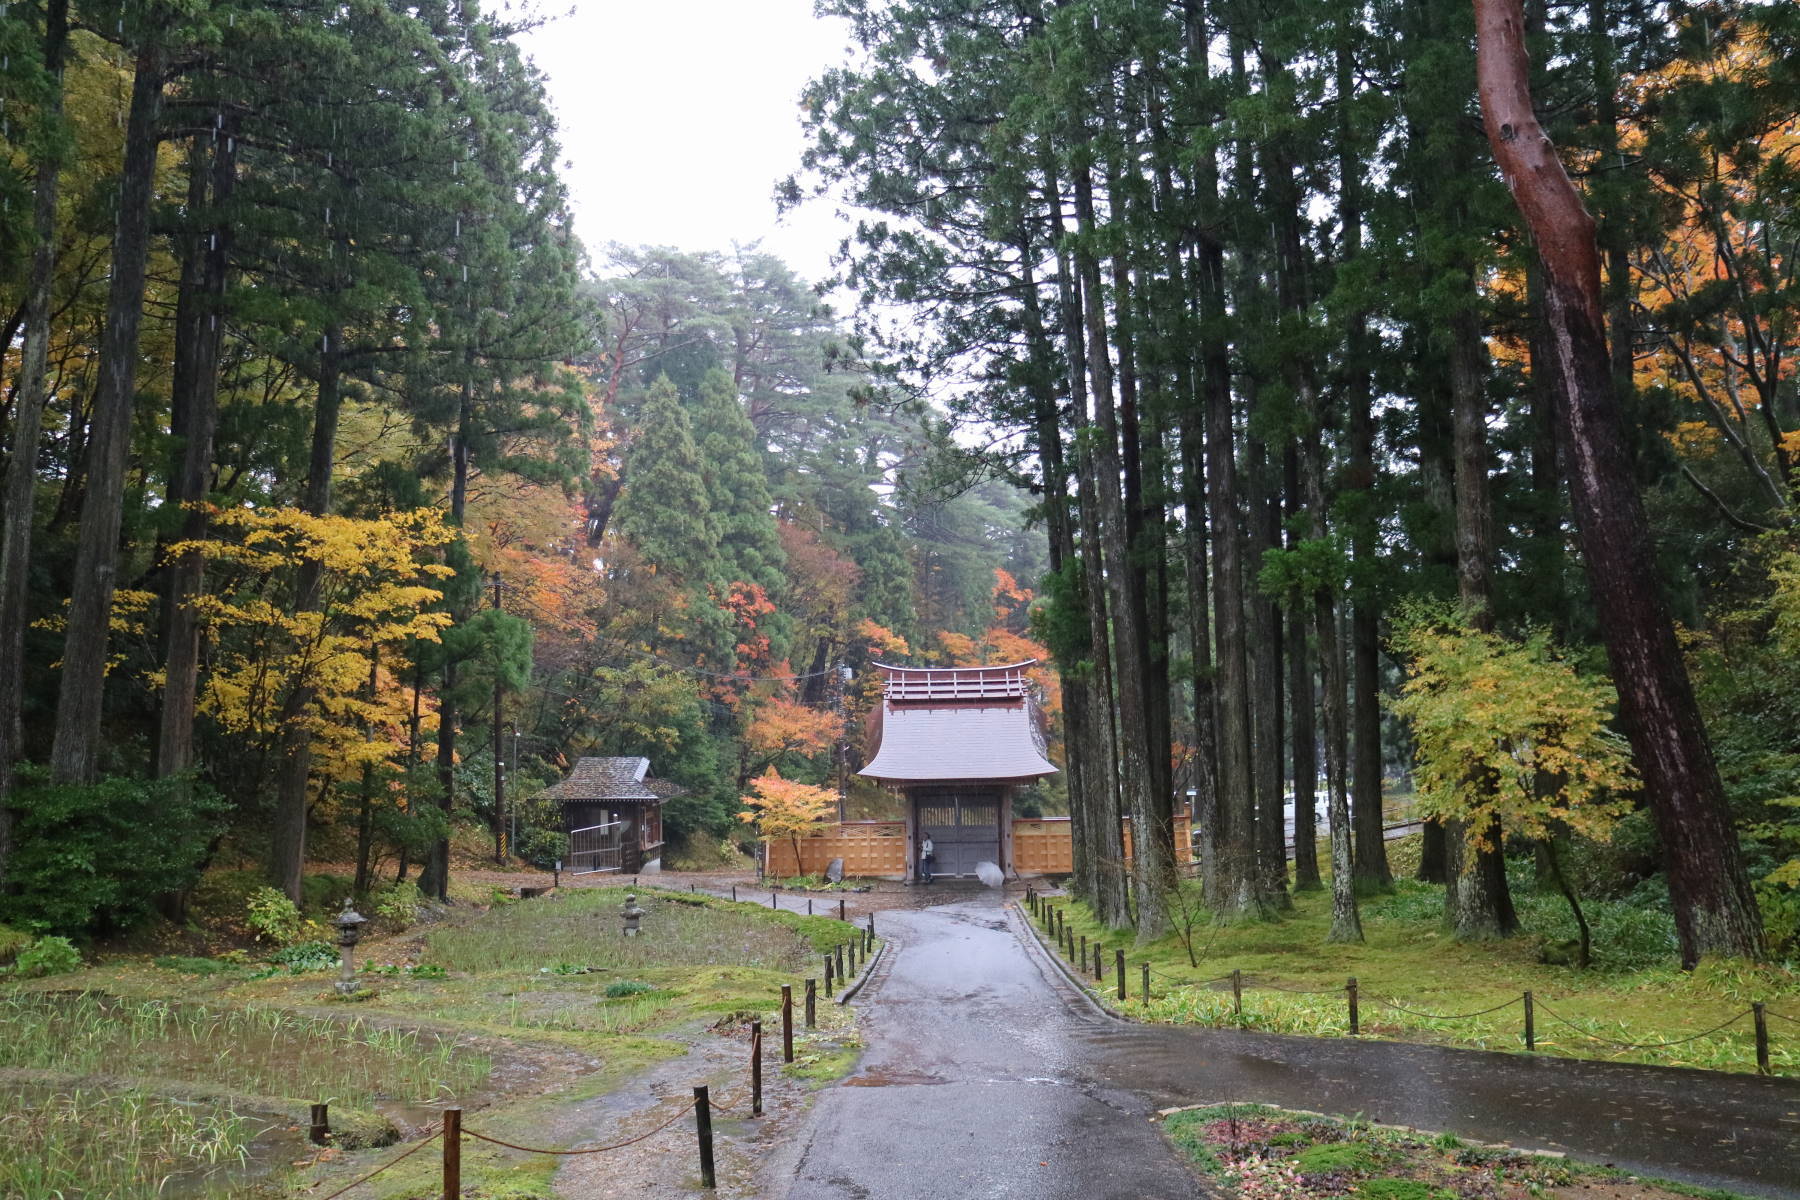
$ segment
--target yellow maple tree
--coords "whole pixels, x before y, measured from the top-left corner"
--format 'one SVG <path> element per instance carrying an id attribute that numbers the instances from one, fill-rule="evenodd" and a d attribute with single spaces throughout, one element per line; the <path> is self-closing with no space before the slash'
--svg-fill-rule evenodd
<path id="1" fill-rule="evenodd" d="M 788 839 L 792 845 L 797 866 L 800 862 L 799 840 L 824 827 L 836 812 L 837 795 L 829 789 L 782 778 L 775 766 L 771 766 L 752 783 L 750 793 L 740 798 L 745 808 L 738 813 L 739 820 L 755 826 L 758 838 L 766 845 L 780 839 Z"/>
<path id="2" fill-rule="evenodd" d="M 218 580 L 216 589 L 193 599 L 193 608 L 215 647 L 201 693 L 201 708 L 225 730 L 273 748 L 285 729 L 297 723 L 310 731 L 320 771 L 343 779 L 392 754 L 410 715 L 410 696 L 380 662 L 398 660 L 412 643 L 436 641 L 451 617 L 431 609 L 442 597 L 434 582 L 451 574 L 450 568 L 425 559 L 453 536 L 434 510 L 423 509 L 367 519 L 312 515 L 293 508 L 258 510 L 244 508 L 216 512 L 209 538 L 171 545 L 170 555 L 203 554 Z M 309 562 L 321 573 L 317 606 L 297 611 L 287 580 Z M 316 698 L 310 707 L 293 703 L 302 690 Z"/>

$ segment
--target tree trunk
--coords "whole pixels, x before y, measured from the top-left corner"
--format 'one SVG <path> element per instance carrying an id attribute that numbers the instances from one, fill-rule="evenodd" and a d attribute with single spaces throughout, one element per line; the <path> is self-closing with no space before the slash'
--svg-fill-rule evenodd
<path id="1" fill-rule="evenodd" d="M 1293 838 L 1294 883 L 1296 891 L 1316 891 L 1323 887 L 1317 853 L 1317 746 L 1315 730 L 1315 695 L 1312 660 L 1307 642 L 1305 596 L 1297 591 L 1288 598 L 1286 648 L 1289 676 L 1290 731 L 1294 791 Z M 1290 549 L 1299 544 L 1298 521 L 1302 513 L 1299 494 L 1299 459 L 1297 447 L 1291 443 L 1284 452 L 1284 472 Z"/>
<path id="2" fill-rule="evenodd" d="M 1250 514 L 1248 615 L 1249 619 L 1253 771 L 1255 798 L 1254 848 L 1257 884 L 1265 903 L 1277 911 L 1292 908 L 1287 882 L 1283 810 L 1283 636 L 1282 615 L 1276 600 L 1255 581 L 1266 553 L 1279 547 L 1280 528 L 1279 501 L 1271 479 L 1272 470 L 1266 445 L 1254 438 L 1250 443 L 1247 496 Z M 1256 389 L 1247 385 L 1253 409 L 1257 403 Z"/>
<path id="3" fill-rule="evenodd" d="M 1371 367 L 1374 358 L 1367 315 L 1359 310 L 1347 315 L 1344 384 L 1348 429 L 1347 488 L 1361 493 L 1361 509 L 1349 522 L 1353 564 L 1350 625 L 1352 764 L 1351 779 L 1355 882 L 1364 891 L 1391 891 L 1393 880 L 1387 857 L 1384 833 L 1380 699 L 1380 601 L 1377 577 L 1378 516 L 1374 504 L 1376 482 Z M 1361 255 L 1363 225 L 1363 149 L 1353 134 L 1348 102 L 1354 93 L 1354 55 L 1350 40 L 1355 27 L 1346 10 L 1340 24 L 1334 64 L 1339 100 L 1338 125 L 1340 189 L 1341 259 L 1348 265 Z"/>
<path id="4" fill-rule="evenodd" d="M 372 761 L 363 763 L 360 782 L 355 873 L 353 891 L 357 894 L 366 894 L 371 883 L 374 791 L 374 765 Z M 366 695 L 371 702 L 376 697 L 379 684 L 379 648 L 372 649 Z M 365 720 L 363 732 L 365 742 L 373 739 L 372 725 Z"/>
<path id="5" fill-rule="evenodd" d="M 15 785 L 15 763 L 22 753 L 24 632 L 28 622 L 28 577 L 36 491 L 38 447 L 48 389 L 47 363 L 55 272 L 56 223 L 61 161 L 54 148 L 60 133 L 63 98 L 61 76 L 68 35 L 68 0 L 49 0 L 45 7 L 44 72 L 50 82 L 40 119 L 45 136 L 37 151 L 32 222 L 34 246 L 22 318 L 24 335 L 16 393 L 12 447 L 6 466 L 0 508 L 0 662 L 13 665 L 0 673 L 0 892 L 4 889 L 13 838 L 13 817 L 9 804 Z"/>
<path id="6" fill-rule="evenodd" d="M 1476 630 L 1489 634 L 1494 630 L 1492 522 L 1486 433 L 1487 405 L 1485 393 L 1486 353 L 1481 335 L 1471 272 L 1458 309 L 1448 317 L 1450 374 L 1453 409 L 1458 590 L 1465 620 Z M 1519 929 L 1505 874 L 1502 831 L 1497 820 L 1481 831 L 1462 821 L 1447 821 L 1444 832 L 1447 856 L 1446 920 L 1458 940 L 1469 940 L 1511 936 Z M 1499 786 L 1491 771 L 1477 767 L 1470 785 L 1487 793 Z"/>
<path id="7" fill-rule="evenodd" d="M 213 132 L 209 157 L 196 136 L 190 166 L 190 213 L 214 212 L 211 228 L 190 234 L 176 324 L 181 335 L 171 396 L 171 431 L 180 447 L 170 477 L 167 503 L 184 507 L 176 539 L 187 542 L 204 538 L 209 520 L 202 506 L 208 491 L 218 413 L 219 366 L 223 341 L 223 302 L 228 279 L 231 232 L 219 211 L 231 195 L 236 173 L 234 127 Z M 159 778 L 177 775 L 191 768 L 201 646 L 200 628 L 191 604 L 203 589 L 204 561 L 198 552 L 189 552 L 166 562 L 162 584 L 162 621 L 165 673 L 154 766 Z"/>
<path id="8" fill-rule="evenodd" d="M 1602 630 L 1620 700 L 1620 714 L 1661 837 L 1684 966 L 1708 955 L 1762 957 L 1762 929 L 1718 773 L 1654 569 L 1647 518 L 1632 473 L 1603 333 L 1599 263 L 1592 221 L 1532 109 L 1520 0 L 1475 0 L 1481 104 L 1490 145 L 1537 245 L 1544 270 L 1550 331 L 1564 393 L 1561 414 L 1571 493 L 1588 580 L 1597 609 L 1607 615 Z"/>
<path id="9" fill-rule="evenodd" d="M 1133 820 L 1132 889 L 1137 908 L 1137 933 L 1140 940 L 1160 936 L 1168 926 L 1162 898 L 1172 859 L 1168 825 L 1158 820 L 1146 739 L 1149 719 L 1142 648 L 1145 642 L 1143 597 L 1135 581 L 1126 516 L 1119 485 L 1122 469 L 1105 312 L 1098 260 L 1079 242 L 1074 253 L 1082 286 L 1088 353 L 1088 369 L 1096 435 L 1091 438 L 1094 482 L 1102 537 L 1096 555 L 1088 556 L 1089 569 L 1103 574 L 1110 619 L 1118 717 L 1122 734 L 1119 743 L 1121 805 Z M 1086 169 L 1075 172 L 1074 183 L 1078 228 L 1086 239 L 1096 226 L 1091 175 Z"/>
<path id="10" fill-rule="evenodd" d="M 1050 571 L 1058 577 L 1075 563 L 1074 537 L 1069 509 L 1068 477 L 1054 387 L 1055 353 L 1044 319 L 1033 263 L 1033 246 L 1028 233 L 1021 234 L 1019 244 L 1025 329 L 1033 365 L 1030 388 L 1037 454 L 1042 473 Z M 1086 849 L 1091 843 L 1090 820 L 1095 786 L 1090 758 L 1094 739 L 1088 685 L 1070 663 L 1058 662 L 1063 701 L 1065 785 L 1069 802 L 1072 847 L 1083 847 L 1083 852 L 1074 856 L 1074 891 L 1085 900 L 1093 899 L 1093 863 Z"/>
<path id="11" fill-rule="evenodd" d="M 150 221 L 166 61 L 164 48 L 152 39 L 139 48 L 126 127 L 110 285 L 100 355 L 100 375 L 91 425 L 87 475 L 66 631 L 51 761 L 51 776 L 59 783 L 90 783 L 97 773 L 119 534 L 123 510 L 125 469 L 130 446 L 139 354 L 139 333 L 150 239 Z"/>
<path id="12" fill-rule="evenodd" d="M 277 768 L 276 803 L 271 832 L 271 872 L 275 885 L 297 903 L 301 900 L 306 841 L 312 736 L 304 717 L 315 703 L 316 691 L 310 678 L 294 682 L 282 714 L 280 738 L 281 755 Z M 329 510 L 335 457 L 335 442 L 342 402 L 342 332 L 329 325 L 322 334 L 318 385 L 307 481 L 302 494 L 302 511 L 322 516 Z M 294 612 L 314 612 L 320 604 L 323 579 L 323 564 L 315 558 L 302 563 L 296 579 Z"/>
<path id="13" fill-rule="evenodd" d="M 1238 915 L 1261 915 L 1262 906 L 1254 875 L 1254 795 L 1251 761 L 1250 695 L 1244 600 L 1244 574 L 1235 453 L 1229 353 L 1219 324 L 1226 319 L 1223 247 L 1206 224 L 1199 240 L 1198 269 L 1202 314 L 1202 390 L 1205 400 L 1207 482 L 1207 510 L 1213 554 L 1212 596 L 1217 656 L 1216 680 L 1218 749 L 1217 824 L 1217 883 L 1211 898 L 1224 911 Z M 1201 196 L 1204 201 L 1208 181 L 1201 179 Z"/>
<path id="14" fill-rule="evenodd" d="M 1348 734 L 1347 701 L 1334 594 L 1329 587 L 1320 586 L 1313 594 L 1314 629 L 1319 662 L 1327 773 L 1333 903 L 1332 920 L 1326 941 L 1333 943 L 1359 943 L 1364 941 L 1353 874 L 1352 845 L 1345 754 Z M 1323 448 L 1317 432 L 1302 437 L 1301 484 L 1309 522 L 1309 536 L 1316 540 L 1326 537 Z M 1314 421 L 1320 416 L 1317 395 L 1302 396 Z"/>
<path id="15" fill-rule="evenodd" d="M 457 735 L 455 695 L 460 667 L 454 658 L 446 655 L 439 697 L 439 720 L 436 767 L 440 789 L 439 804 L 446 822 L 446 832 L 431 849 L 421 872 L 421 890 L 447 903 L 450 848 L 448 829 L 454 810 L 454 771 Z M 452 475 L 450 499 L 450 523 L 460 531 L 465 517 L 469 477 L 474 401 L 474 351 L 471 346 L 464 351 L 456 433 L 452 442 Z M 468 618 L 467 612 L 455 612 L 452 619 L 459 622 Z"/>

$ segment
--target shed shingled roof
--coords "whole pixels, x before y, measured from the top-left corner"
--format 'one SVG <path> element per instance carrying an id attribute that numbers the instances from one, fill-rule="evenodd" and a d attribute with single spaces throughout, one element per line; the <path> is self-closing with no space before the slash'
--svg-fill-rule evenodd
<path id="1" fill-rule="evenodd" d="M 892 784 L 969 781 L 1024 782 L 1058 772 L 1048 759 L 1034 701 L 1024 673 L 1034 660 L 1014 664 L 969 668 L 912 668 L 875 664 L 886 675 L 883 699 L 872 716 L 877 751 L 858 774 Z"/>
<path id="2" fill-rule="evenodd" d="M 538 793 L 537 798 L 565 801 L 657 801 L 684 794 L 678 785 L 649 776 L 649 759 L 638 757 L 586 757 L 578 759 L 568 777 Z"/>

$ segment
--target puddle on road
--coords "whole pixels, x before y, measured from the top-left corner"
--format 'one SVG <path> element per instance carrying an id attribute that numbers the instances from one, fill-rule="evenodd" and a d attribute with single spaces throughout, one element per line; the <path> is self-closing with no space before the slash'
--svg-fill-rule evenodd
<path id="1" fill-rule="evenodd" d="M 944 1078 L 921 1073 L 877 1069 L 843 1080 L 841 1086 L 848 1087 L 927 1086 L 949 1083 Z"/>

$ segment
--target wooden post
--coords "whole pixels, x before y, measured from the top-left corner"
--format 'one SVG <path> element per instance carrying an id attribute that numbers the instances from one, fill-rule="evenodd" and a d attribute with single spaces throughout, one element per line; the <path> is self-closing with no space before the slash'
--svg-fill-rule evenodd
<path id="1" fill-rule="evenodd" d="M 845 949 L 844 944 L 840 942 L 835 947 L 837 973 L 840 979 L 847 979 L 848 977 L 845 967 Z"/>
<path id="2" fill-rule="evenodd" d="M 442 1200 L 460 1200 L 461 1193 L 460 1162 L 462 1108 L 446 1108 L 443 1114 L 442 1177 L 443 1189 Z"/>
<path id="3" fill-rule="evenodd" d="M 1141 989 L 1140 996 L 1142 1002 L 1147 1004 L 1150 997 L 1150 984 L 1151 968 L 1147 960 L 1141 964 Z"/>
<path id="4" fill-rule="evenodd" d="M 694 1087 L 696 1128 L 699 1151 L 702 1187 L 710 1190 L 716 1188 L 713 1148 L 712 1128 L 708 1088 L 703 1085 Z"/>
<path id="5" fill-rule="evenodd" d="M 1525 1044 L 1528 1051 L 1535 1051 L 1535 1031 L 1534 1022 L 1535 1014 L 1533 993 L 1528 990 L 1523 993 L 1524 1031 Z"/>
<path id="6" fill-rule="evenodd" d="M 771 909 L 773 910 L 778 909 L 778 898 L 777 893 L 772 891 L 771 894 Z"/>
<path id="7" fill-rule="evenodd" d="M 330 1130 L 328 1104 L 315 1102 L 311 1107 L 311 1113 L 309 1139 L 314 1145 L 326 1145 L 330 1137 Z"/>
<path id="8" fill-rule="evenodd" d="M 868 917 L 867 927 L 872 940 L 876 933 L 874 916 L 872 912 Z"/>
<path id="9" fill-rule="evenodd" d="M 762 1115 L 762 1021 L 758 1018 L 751 1021 L 751 1059 L 752 1116 Z"/>
<path id="10" fill-rule="evenodd" d="M 1087 947 L 1087 939 L 1085 933 L 1079 937 L 1078 970 L 1085 974 L 1088 966 Z"/>
<path id="11" fill-rule="evenodd" d="M 1347 981 L 1346 989 L 1347 995 L 1349 1019 L 1349 1032 L 1353 1035 L 1359 1034 L 1358 985 L 1355 977 L 1350 977 Z"/>
<path id="12" fill-rule="evenodd" d="M 1115 959 L 1117 986 L 1117 998 L 1122 1002 L 1127 999 L 1126 970 L 1125 955 L 1124 949 L 1115 949 Z"/>
<path id="13" fill-rule="evenodd" d="M 1231 978 L 1234 1000 L 1234 1015 L 1241 1017 L 1242 1013 L 1242 974 L 1241 969 L 1234 969 Z"/>
<path id="14" fill-rule="evenodd" d="M 794 1061 L 793 1038 L 793 998 L 791 985 L 785 984 L 781 986 L 782 999 L 781 1010 L 783 1029 L 783 1044 L 784 1062 L 790 1064 Z"/>
<path id="15" fill-rule="evenodd" d="M 825 953 L 824 958 L 824 988 L 827 999 L 833 995 L 834 985 L 834 977 L 833 960 L 830 953 Z"/>
<path id="16" fill-rule="evenodd" d="M 1096 938 L 1094 945 L 1094 976 L 1097 981 L 1103 983 L 1105 978 L 1104 948 Z"/>
<path id="17" fill-rule="evenodd" d="M 1769 1043 L 1764 1002 L 1755 1002 L 1751 1005 L 1754 1024 L 1756 1056 L 1758 1075 L 1771 1075 Z"/>
<path id="18" fill-rule="evenodd" d="M 808 977 L 805 981 L 805 1024 L 808 1029 L 816 1028 L 817 979 Z"/>
<path id="19" fill-rule="evenodd" d="M 841 921 L 845 920 L 845 899 L 841 896 L 838 902 L 838 919 Z"/>
<path id="20" fill-rule="evenodd" d="M 807 915 L 811 916 L 814 915 L 813 900 L 810 896 L 807 900 Z"/>
<path id="21" fill-rule="evenodd" d="M 737 892 L 737 886 L 734 884 L 731 889 L 731 898 L 735 903 L 738 899 Z"/>

